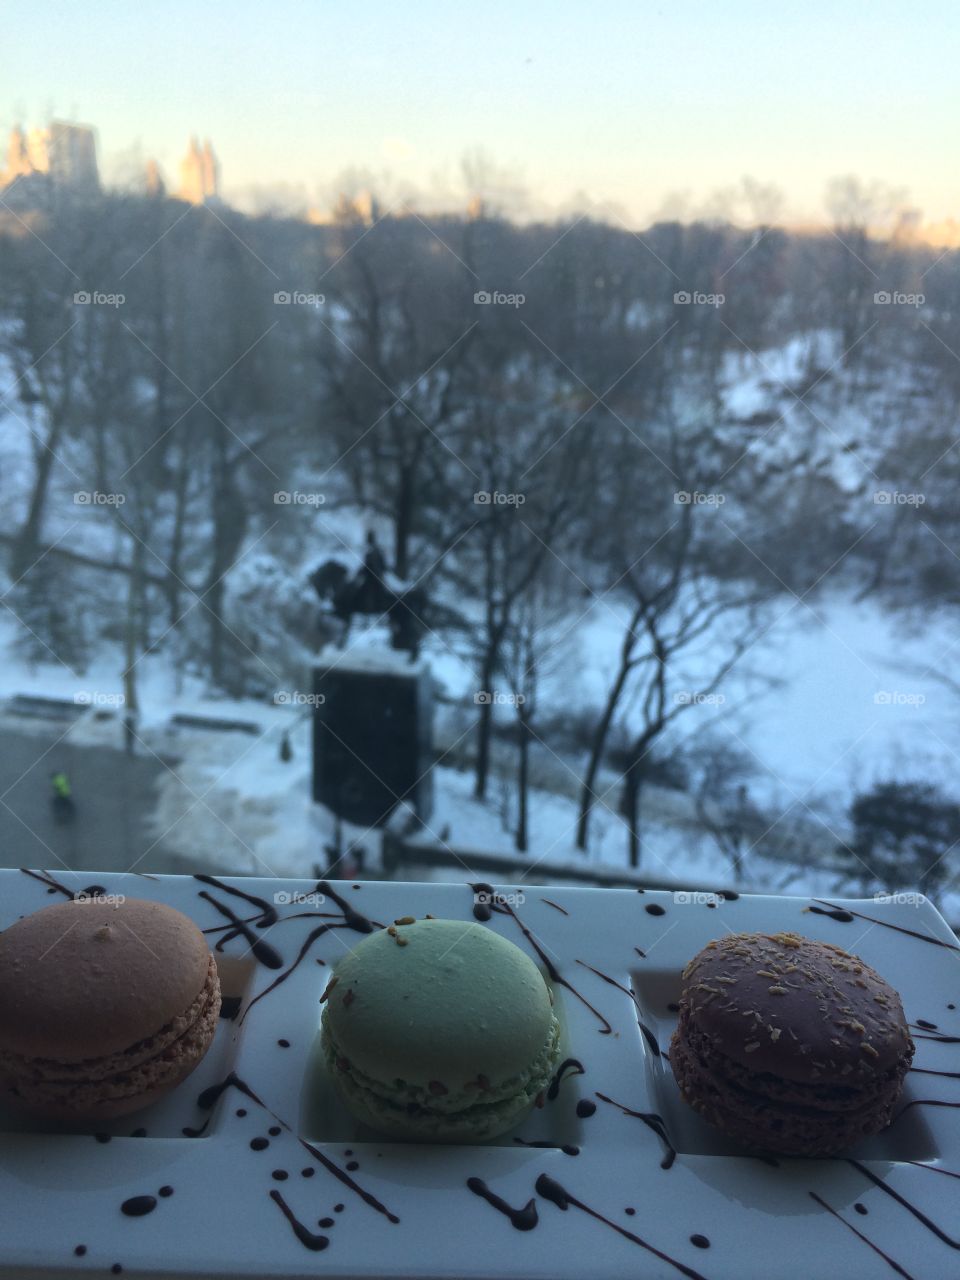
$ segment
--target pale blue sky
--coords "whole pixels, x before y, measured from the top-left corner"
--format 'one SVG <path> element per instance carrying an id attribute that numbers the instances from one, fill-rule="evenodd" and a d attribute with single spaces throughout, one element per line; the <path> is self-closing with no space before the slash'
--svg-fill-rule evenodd
<path id="1" fill-rule="evenodd" d="M 952 0 L 914 4 L 861 0 L 766 0 L 546 1 L 485 3 L 294 0 L 89 0 L 5 0 L 0 58 L 0 126 L 43 122 L 50 112 L 96 125 L 104 168 L 134 144 L 158 158 L 171 180 L 192 131 L 211 138 L 221 159 L 226 195 L 254 183 L 292 183 L 316 193 L 349 166 L 384 170 L 421 188 L 444 170 L 452 186 L 464 151 L 479 147 L 519 174 L 536 199 L 556 207 L 580 189 L 597 201 L 614 201 L 640 222 L 671 193 L 686 190 L 696 203 L 747 174 L 783 188 L 790 217 L 819 216 L 827 179 L 848 172 L 904 187 L 932 221 L 960 214 L 957 154 L 959 6 Z"/>

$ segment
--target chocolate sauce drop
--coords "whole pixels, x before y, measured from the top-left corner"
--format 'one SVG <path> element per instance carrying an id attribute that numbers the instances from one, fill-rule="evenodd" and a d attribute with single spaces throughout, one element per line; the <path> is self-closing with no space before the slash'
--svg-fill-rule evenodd
<path id="1" fill-rule="evenodd" d="M 806 909 L 812 913 L 828 917 L 838 922 L 849 923 L 853 921 L 854 917 L 852 913 L 846 910 L 837 908 L 826 909 L 816 906 L 812 906 Z"/>
<path id="2" fill-rule="evenodd" d="M 274 1189 L 269 1192 L 270 1197 L 280 1208 L 290 1225 L 297 1238 L 304 1246 L 312 1251 L 318 1252 L 324 1250 L 329 1244 L 328 1237 L 311 1232 L 293 1213 L 278 1190 Z"/>
<path id="3" fill-rule="evenodd" d="M 345 1206 L 341 1203 L 334 1206 L 334 1212 L 338 1214 L 342 1212 Z"/>
<path id="4" fill-rule="evenodd" d="M 280 1135 L 282 1131 L 281 1127 L 275 1125 L 268 1128 L 268 1134 L 273 1137 L 276 1137 Z"/>
<path id="5" fill-rule="evenodd" d="M 149 1214 L 157 1207 L 157 1199 L 151 1195 L 140 1195 L 129 1198 L 121 1204 L 121 1210 L 126 1216 L 139 1217 Z"/>
<path id="6" fill-rule="evenodd" d="M 865 1205 L 860 1202 L 856 1202 L 853 1206 L 856 1212 L 862 1215 L 867 1215 L 868 1211 Z"/>
<path id="7" fill-rule="evenodd" d="M 104 1133 L 98 1133 L 94 1135 L 97 1143 L 104 1144 L 111 1142 L 111 1135 Z"/>
<path id="8" fill-rule="evenodd" d="M 282 1048 L 289 1048 L 290 1044 L 289 1040 L 282 1038 L 277 1040 L 277 1045 Z"/>
<path id="9" fill-rule="evenodd" d="M 626 1215 L 630 1216 L 634 1216 L 636 1212 L 635 1208 L 631 1207 L 627 1207 L 624 1211 Z"/>
<path id="10" fill-rule="evenodd" d="M 204 1134 L 210 1123 L 210 1118 L 209 1116 L 199 1128 L 189 1127 L 184 1127 L 181 1131 L 184 1137 L 193 1138 L 199 1138 Z"/>
<path id="11" fill-rule="evenodd" d="M 322 1228 L 329 1229 L 335 1225 L 335 1219 L 329 1217 L 325 1217 L 318 1220 L 318 1225 Z"/>
<path id="12" fill-rule="evenodd" d="M 312 1167 L 306 1167 L 301 1170 L 301 1176 L 305 1178 L 313 1177 L 315 1173 L 315 1169 Z"/>
<path id="13" fill-rule="evenodd" d="M 582 1099 L 578 1101 L 576 1108 L 576 1113 L 579 1118 L 588 1118 L 594 1115 L 597 1109 L 596 1104 L 588 1099 Z"/>
<path id="14" fill-rule="evenodd" d="M 243 1118 L 248 1114 L 246 1108 L 238 1108 L 235 1113 L 236 1117 Z"/>
<path id="15" fill-rule="evenodd" d="M 114 1263 L 111 1267 L 111 1274 L 117 1275 L 122 1274 L 123 1268 L 120 1263 Z"/>
<path id="16" fill-rule="evenodd" d="M 75 1256 L 82 1257 L 87 1253 L 87 1246 L 83 1244 L 78 1244 L 74 1249 Z"/>
<path id="17" fill-rule="evenodd" d="M 159 1188 L 158 1195 L 163 1198 L 168 1198 L 174 1194 L 174 1188 L 169 1185 L 165 1185 Z"/>
<path id="18" fill-rule="evenodd" d="M 939 1029 L 936 1023 L 920 1018 L 918 1018 L 915 1025 L 921 1028 L 928 1030 L 935 1031 Z"/>
<path id="19" fill-rule="evenodd" d="M 272 1171 L 271 1177 L 276 1181 L 282 1182 L 287 1180 L 289 1176 L 288 1171 L 281 1169 L 276 1169 Z"/>
<path id="20" fill-rule="evenodd" d="M 473 912 L 475 919 L 481 922 L 488 922 L 492 917 L 492 908 L 488 903 L 494 901 L 495 891 L 492 886 L 482 882 L 477 882 L 470 886 L 473 890 L 475 898 Z M 480 902 L 476 901 L 481 895 L 487 900 Z"/>
<path id="21" fill-rule="evenodd" d="M 262 1137 L 256 1137 L 250 1141 L 249 1145 L 251 1149 L 258 1152 L 266 1149 L 270 1146 L 269 1139 Z"/>
<path id="22" fill-rule="evenodd" d="M 515 1229 L 528 1232 L 537 1226 L 538 1216 L 535 1199 L 531 1198 L 523 1207 L 516 1209 L 491 1190 L 480 1177 L 469 1177 L 466 1183 L 467 1187 L 476 1195 L 482 1198 L 509 1219 Z"/>
<path id="23" fill-rule="evenodd" d="M 550 1102 L 557 1098 L 561 1084 L 565 1078 L 569 1078 L 573 1076 L 585 1074 L 585 1068 L 579 1060 L 571 1057 L 564 1060 L 557 1069 L 547 1090 L 546 1097 Z M 570 1068 L 570 1077 L 563 1074 Z"/>
<path id="24" fill-rule="evenodd" d="M 219 1017 L 224 1020 L 233 1021 L 239 1013 L 242 1002 L 242 997 L 238 996 L 222 996 Z"/>
<path id="25" fill-rule="evenodd" d="M 147 1130 L 144 1128 L 138 1128 L 131 1132 L 130 1137 L 135 1138 L 143 1138 L 147 1136 Z"/>
<path id="26" fill-rule="evenodd" d="M 646 958 L 646 953 L 642 949 L 635 945 L 634 949 L 641 958 Z"/>
<path id="27" fill-rule="evenodd" d="M 710 1242 L 708 1238 L 701 1234 L 697 1233 L 690 1236 L 690 1242 L 696 1247 L 702 1249 L 706 1249 L 710 1247 Z"/>
<path id="28" fill-rule="evenodd" d="M 352 1160 L 347 1163 L 346 1167 L 347 1171 L 352 1172 L 356 1171 L 360 1167 L 358 1162 L 356 1160 Z"/>
<path id="29" fill-rule="evenodd" d="M 580 1152 L 580 1148 L 571 1144 L 564 1144 L 558 1147 L 555 1142 L 544 1140 L 526 1140 L 515 1136 L 513 1140 L 519 1145 L 530 1148 L 547 1149 L 558 1149 L 568 1156 L 577 1156 Z"/>
<path id="30" fill-rule="evenodd" d="M 548 1174 L 541 1174 L 537 1179 L 535 1186 L 537 1193 L 565 1211 L 572 1205 L 599 1221 L 675 1268 L 692 1280 L 706 1280 L 701 1274 L 653 1246 L 637 1235 L 629 1231 L 578 1199 Z"/>
<path id="31" fill-rule="evenodd" d="M 645 906 L 645 911 L 652 916 L 662 916 L 666 914 L 666 910 L 662 905 L 655 903 L 650 903 Z"/>

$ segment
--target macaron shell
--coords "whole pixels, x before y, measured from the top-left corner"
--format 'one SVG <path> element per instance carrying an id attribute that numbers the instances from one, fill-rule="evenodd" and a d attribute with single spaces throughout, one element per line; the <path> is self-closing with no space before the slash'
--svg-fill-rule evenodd
<path id="1" fill-rule="evenodd" d="M 167 1094 L 197 1067 L 215 1039 L 221 1002 L 218 972 L 211 954 L 206 985 L 186 1016 L 177 1018 L 148 1043 L 152 1053 L 145 1055 L 143 1042 L 122 1053 L 77 1064 L 62 1064 L 40 1059 L 20 1059 L 8 1054 L 0 1056 L 0 1082 L 14 1104 L 40 1115 L 56 1120 L 106 1120 L 143 1109 Z"/>
<path id="2" fill-rule="evenodd" d="M 0 934 L 0 1051 L 64 1062 L 77 1062 L 121 1052 L 154 1034 L 192 1005 L 207 982 L 210 952 L 202 933 L 187 916 L 163 904 L 134 899 L 118 902 L 90 899 L 55 904 L 22 919 Z"/>
<path id="3" fill-rule="evenodd" d="M 539 969 L 521 950 L 478 922 L 424 920 L 396 928 L 396 938 L 384 930 L 366 938 L 335 966 L 336 984 L 328 995 L 324 1018 L 339 1052 L 364 1075 L 392 1087 L 396 1079 L 413 1086 L 459 1092 L 483 1075 L 494 1084 L 523 1076 L 544 1049 L 554 1020 L 549 993 Z"/>
<path id="4" fill-rule="evenodd" d="M 709 1037 L 718 1051 L 754 1072 L 768 1072 L 780 1078 L 809 1083 L 828 1080 L 852 1084 L 894 1067 L 912 1046 L 899 995 L 881 976 L 859 959 L 837 947 L 793 934 L 737 934 L 719 938 L 694 957 L 685 969 L 682 1004 L 688 1006 L 691 1025 Z"/>

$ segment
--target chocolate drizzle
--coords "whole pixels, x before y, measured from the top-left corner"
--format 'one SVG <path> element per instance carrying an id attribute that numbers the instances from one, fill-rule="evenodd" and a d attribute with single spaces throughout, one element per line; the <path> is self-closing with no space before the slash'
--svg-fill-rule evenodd
<path id="1" fill-rule="evenodd" d="M 476 1195 L 482 1198 L 509 1219 L 515 1229 L 528 1232 L 538 1225 L 538 1216 L 535 1198 L 531 1198 L 524 1207 L 515 1209 L 490 1189 L 480 1177 L 468 1177 L 466 1186 Z"/>
<path id="2" fill-rule="evenodd" d="M 641 1112 L 627 1107 L 598 1091 L 596 1096 L 605 1102 L 617 1108 L 624 1114 L 640 1120 L 655 1133 L 665 1147 L 665 1151 L 660 1165 L 661 1169 L 666 1170 L 670 1169 L 675 1161 L 677 1153 L 667 1134 L 663 1118 L 656 1113 Z"/>
<path id="3" fill-rule="evenodd" d="M 814 1191 L 808 1191 L 809 1196 L 819 1205 L 825 1209 L 878 1255 L 898 1274 L 902 1276 L 907 1280 L 915 1280 L 912 1276 L 892 1258 L 875 1244 L 865 1235 L 851 1223 L 846 1221 L 840 1214 Z"/>
<path id="4" fill-rule="evenodd" d="M 231 1072 L 223 1081 L 204 1090 L 198 1098 L 197 1103 L 200 1108 L 206 1110 L 211 1108 L 227 1089 L 236 1088 L 269 1114 L 286 1132 L 293 1133 L 291 1127 L 266 1104 L 235 1072 Z M 363 1188 L 347 1173 L 342 1170 L 307 1140 L 299 1138 L 301 1145 L 320 1163 L 342 1183 L 393 1223 L 399 1223 L 400 1219 L 386 1208 L 379 1200 Z"/>
<path id="5" fill-rule="evenodd" d="M 819 911 L 813 907 L 808 909 L 819 914 L 830 915 L 834 918 L 853 917 L 881 926 L 912 937 L 926 943 L 939 946 L 949 950 L 960 951 L 960 946 L 944 941 L 929 934 L 923 933 L 898 925 L 886 920 L 880 919 L 855 911 L 845 911 L 824 900 L 815 899 L 829 911 Z M 834 911 L 839 914 L 833 916 Z"/>
<path id="6" fill-rule="evenodd" d="M 960 1249 L 960 1242 L 949 1235 L 918 1208 L 910 1203 L 907 1199 L 871 1171 L 868 1167 L 851 1157 L 844 1157 L 845 1161 L 867 1178 L 876 1186 L 902 1206 L 941 1241 L 953 1249 Z"/>
<path id="7" fill-rule="evenodd" d="M 566 988 L 591 1011 L 601 1024 L 600 1034 L 611 1034 L 613 1029 L 608 1020 L 566 979 L 561 975 L 546 952 L 520 918 L 510 904 L 497 897 L 494 890 L 487 884 L 479 882 L 470 884 L 476 898 L 483 894 L 493 903 L 492 907 L 482 902 L 474 902 L 474 916 L 481 921 L 489 920 L 493 911 L 511 916 L 529 943 L 537 953 L 545 967 L 552 981 Z"/>
<path id="8" fill-rule="evenodd" d="M 327 1248 L 330 1240 L 327 1236 L 315 1233 L 306 1227 L 294 1214 L 278 1190 L 272 1189 L 269 1193 L 270 1197 L 280 1208 L 290 1225 L 297 1239 L 307 1248 L 317 1253 Z"/>
<path id="9" fill-rule="evenodd" d="M 284 961 L 277 951 L 268 943 L 254 934 L 247 923 L 239 918 L 230 907 L 220 902 L 205 890 L 201 890 L 199 896 L 213 905 L 216 910 L 231 922 L 233 929 L 218 940 L 216 950 L 222 950 L 223 943 L 237 936 L 243 936 L 255 958 L 268 969 L 281 969 Z"/>
<path id="10" fill-rule="evenodd" d="M 632 988 L 625 987 L 615 979 L 578 959 L 576 962 L 622 992 L 630 998 L 634 1006 L 637 1018 L 638 1026 L 652 1052 L 657 1056 L 666 1056 L 661 1049 L 653 1032 L 643 1021 L 641 1017 L 642 1010 L 635 992 Z"/>
<path id="11" fill-rule="evenodd" d="M 557 1098 L 562 1081 L 565 1077 L 564 1073 L 570 1068 L 570 1076 L 582 1075 L 586 1073 L 583 1065 L 578 1059 L 570 1057 L 566 1059 L 559 1065 L 547 1090 L 546 1097 L 549 1102 Z"/>
<path id="12" fill-rule="evenodd" d="M 259 915 L 256 922 L 258 928 L 262 929 L 272 926 L 278 919 L 276 908 L 264 899 L 248 893 L 237 887 L 228 884 L 211 875 L 198 873 L 193 876 L 197 881 L 244 900 L 259 909 Z"/>
<path id="13" fill-rule="evenodd" d="M 535 1184 L 536 1192 L 565 1212 L 572 1205 L 599 1221 L 675 1268 L 691 1280 L 706 1280 L 701 1274 L 683 1263 L 658 1249 L 637 1235 L 609 1219 L 580 1200 L 567 1190 L 557 1181 L 544 1173 L 539 1176 Z"/>
<path id="14" fill-rule="evenodd" d="M 542 901 L 564 915 L 569 917 L 570 912 L 562 906 L 551 900 L 545 898 L 540 901 Z"/>
<path id="15" fill-rule="evenodd" d="M 27 876 L 47 886 L 49 892 L 58 892 L 65 896 L 68 900 L 72 900 L 77 896 L 74 892 L 68 889 L 47 872 L 43 871 L 36 871 L 25 868 L 20 868 L 20 871 Z"/>

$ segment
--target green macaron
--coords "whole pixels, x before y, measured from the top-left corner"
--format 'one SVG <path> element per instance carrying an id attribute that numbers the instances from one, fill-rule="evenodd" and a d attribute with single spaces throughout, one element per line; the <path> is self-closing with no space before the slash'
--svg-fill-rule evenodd
<path id="1" fill-rule="evenodd" d="M 538 967 L 517 947 L 480 923 L 404 917 L 394 925 L 367 936 L 339 962 L 323 996 L 322 1047 L 329 1072 L 351 1114 L 370 1127 L 388 1136 L 438 1142 L 481 1142 L 515 1127 L 549 1084 L 560 1057 L 560 1028 L 553 1011 L 552 995 Z"/>

